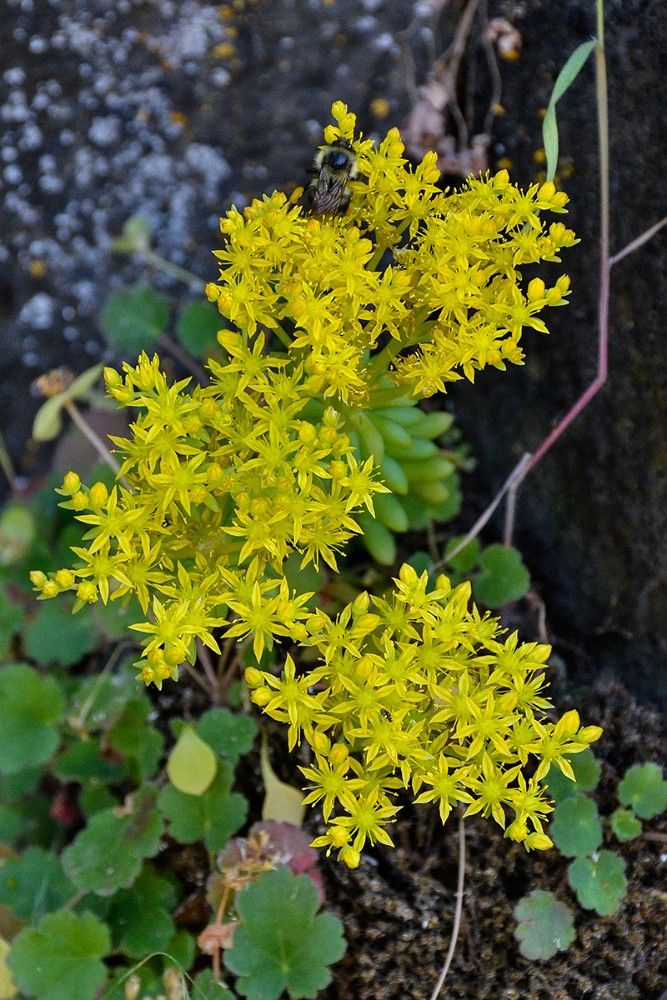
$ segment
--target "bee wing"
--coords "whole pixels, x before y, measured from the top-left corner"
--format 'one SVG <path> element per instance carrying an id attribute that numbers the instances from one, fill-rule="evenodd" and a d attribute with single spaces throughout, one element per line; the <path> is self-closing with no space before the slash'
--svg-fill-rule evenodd
<path id="1" fill-rule="evenodd" d="M 329 213 L 339 213 L 347 202 L 346 185 L 347 177 L 341 178 L 320 178 L 312 195 L 312 210 L 320 214 Z"/>

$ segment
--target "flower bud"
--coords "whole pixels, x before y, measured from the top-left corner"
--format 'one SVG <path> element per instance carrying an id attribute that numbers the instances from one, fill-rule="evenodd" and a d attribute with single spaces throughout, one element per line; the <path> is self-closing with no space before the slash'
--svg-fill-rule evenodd
<path id="1" fill-rule="evenodd" d="M 551 203 L 556 195 L 556 189 L 553 181 L 547 181 L 539 188 L 538 195 L 538 200 Z"/>
<path id="2" fill-rule="evenodd" d="M 539 278 L 533 278 L 528 285 L 527 294 L 528 301 L 536 301 L 543 298 L 545 294 L 545 284 L 543 280 Z"/>
<path id="3" fill-rule="evenodd" d="M 332 766 L 337 767 L 341 765 L 346 760 L 349 755 L 348 748 L 342 743 L 336 743 L 331 749 L 329 757 Z"/>
<path id="4" fill-rule="evenodd" d="M 97 481 L 91 488 L 88 495 L 88 505 L 94 510 L 99 510 L 105 505 L 108 499 L 108 489 L 104 483 Z"/>
<path id="5" fill-rule="evenodd" d="M 85 603 L 95 603 L 98 599 L 97 587 L 92 581 L 82 581 L 77 588 L 76 595 L 77 599 Z"/>
<path id="6" fill-rule="evenodd" d="M 244 673 L 245 681 L 249 688 L 257 688 L 264 685 L 264 675 L 262 671 L 254 667 L 247 667 Z"/>
<path id="7" fill-rule="evenodd" d="M 311 444 L 315 442 L 317 438 L 317 431 L 309 421 L 305 420 L 301 422 L 299 430 L 299 438 L 301 442 Z"/>
<path id="8" fill-rule="evenodd" d="M 316 753 L 322 756 L 329 754 L 331 749 L 331 743 L 326 734 L 320 731 L 315 731 L 310 740 L 311 745 Z"/>
<path id="9" fill-rule="evenodd" d="M 81 512 L 86 509 L 88 505 L 88 499 L 87 494 L 80 490 L 72 496 L 70 503 L 73 510 Z"/>
<path id="10" fill-rule="evenodd" d="M 81 481 L 79 476 L 76 472 L 68 471 L 65 475 L 63 481 L 63 492 L 69 495 L 76 493 L 81 488 Z"/>
<path id="11" fill-rule="evenodd" d="M 553 847 L 553 841 L 545 834 L 536 832 L 529 835 L 524 842 L 524 846 L 528 849 L 547 850 Z"/>
<path id="12" fill-rule="evenodd" d="M 589 744 L 598 740 L 602 736 L 604 729 L 598 726 L 589 726 L 581 729 L 577 735 L 578 739 Z"/>
<path id="13" fill-rule="evenodd" d="M 123 384 L 123 379 L 121 374 L 115 369 L 109 366 L 108 366 L 103 369 L 103 376 L 106 386 L 110 389 L 118 387 Z"/>
<path id="14" fill-rule="evenodd" d="M 271 699 L 271 692 L 263 687 L 253 691 L 251 695 L 251 701 L 262 708 L 266 706 Z"/>
<path id="15" fill-rule="evenodd" d="M 65 568 L 61 568 L 55 574 L 55 582 L 62 591 L 68 589 L 75 583 L 75 574 L 73 570 Z"/>
<path id="16" fill-rule="evenodd" d="M 361 856 L 359 851 L 350 846 L 345 846 L 340 853 L 340 859 L 349 869 L 356 869 L 359 865 Z"/>

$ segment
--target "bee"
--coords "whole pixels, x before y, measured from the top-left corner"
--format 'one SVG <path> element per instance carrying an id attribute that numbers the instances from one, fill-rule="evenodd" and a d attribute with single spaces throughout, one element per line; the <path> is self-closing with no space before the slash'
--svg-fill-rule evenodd
<path id="1" fill-rule="evenodd" d="M 71 385 L 75 378 L 74 372 L 65 367 L 59 367 L 46 372 L 34 380 L 31 385 L 31 390 L 33 395 L 48 399 L 63 392 Z"/>
<path id="2" fill-rule="evenodd" d="M 306 210 L 316 215 L 342 215 L 346 210 L 352 194 L 347 182 L 356 178 L 359 172 L 356 155 L 350 142 L 341 138 L 319 150 L 314 159 L 314 167 L 310 169 L 313 177 L 303 196 L 303 203 Z"/>

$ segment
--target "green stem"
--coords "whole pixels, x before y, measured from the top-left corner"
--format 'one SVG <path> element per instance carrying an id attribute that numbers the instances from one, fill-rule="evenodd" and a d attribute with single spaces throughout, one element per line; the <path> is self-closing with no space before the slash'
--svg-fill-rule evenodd
<path id="1" fill-rule="evenodd" d="M 419 330 L 419 334 L 413 336 L 408 340 L 397 340 L 392 338 L 378 354 L 374 356 L 368 370 L 369 380 L 371 381 L 387 371 L 390 364 L 401 350 L 431 341 L 430 328 L 433 324 L 427 322 L 427 317 L 433 310 L 425 306 L 415 314 L 414 329 Z"/>
<path id="2" fill-rule="evenodd" d="M 290 336 L 283 328 L 280 324 L 276 324 L 276 325 L 272 330 L 285 348 L 288 349 L 290 348 L 292 343 L 292 339 Z"/>
<path id="3" fill-rule="evenodd" d="M 200 385 L 208 385 L 210 381 L 204 368 L 197 364 L 192 357 L 177 344 L 169 335 L 162 333 L 158 339 L 158 344 L 166 350 L 189 371 L 194 375 Z"/>
<path id="4" fill-rule="evenodd" d="M 117 475 L 120 471 L 120 466 L 100 437 L 96 433 L 85 420 L 72 400 L 67 400 L 63 404 L 71 418 L 78 428 L 90 442 L 102 459 Z"/>
<path id="5" fill-rule="evenodd" d="M 139 252 L 145 261 L 156 269 L 172 276 L 182 281 L 191 287 L 201 290 L 205 288 L 206 284 L 200 277 L 185 269 L 165 259 L 150 249 L 146 249 Z"/>
<path id="6" fill-rule="evenodd" d="M 16 478 L 16 475 L 11 458 L 5 444 L 2 434 L 0 432 L 0 466 L 4 472 L 7 479 L 13 490 Z"/>

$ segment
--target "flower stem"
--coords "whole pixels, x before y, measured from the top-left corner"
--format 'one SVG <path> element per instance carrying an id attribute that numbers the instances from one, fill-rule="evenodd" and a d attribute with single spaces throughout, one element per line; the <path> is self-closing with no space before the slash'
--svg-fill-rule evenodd
<path id="1" fill-rule="evenodd" d="M 100 437 L 96 433 L 85 420 L 72 400 L 67 400 L 62 404 L 78 428 L 90 442 L 105 463 L 117 474 L 120 472 L 120 466 Z"/>
<path id="2" fill-rule="evenodd" d="M 465 876 L 465 858 L 466 854 L 465 831 L 465 819 L 459 815 L 458 830 L 459 855 L 458 862 L 458 876 L 454 920 L 448 952 L 439 978 L 429 1000 L 437 1000 L 449 970 L 455 951 L 461 924 Z"/>

